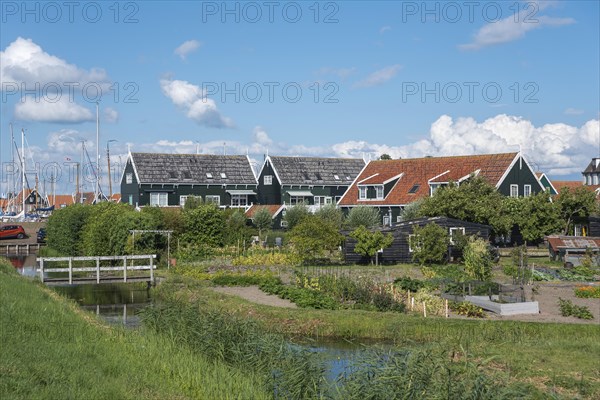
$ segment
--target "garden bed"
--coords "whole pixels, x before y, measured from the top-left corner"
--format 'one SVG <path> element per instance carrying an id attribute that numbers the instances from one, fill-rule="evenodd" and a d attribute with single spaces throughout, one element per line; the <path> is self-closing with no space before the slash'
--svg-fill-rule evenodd
<path id="1" fill-rule="evenodd" d="M 468 296 L 442 295 L 442 297 L 455 301 L 461 302 L 462 301 L 466 301 L 478 306 L 486 310 L 502 316 L 508 316 L 526 314 L 539 314 L 539 304 L 537 301 L 525 302 L 500 302 L 500 298 L 496 295 L 491 296 Z M 505 296 L 502 300 L 506 300 Z"/>

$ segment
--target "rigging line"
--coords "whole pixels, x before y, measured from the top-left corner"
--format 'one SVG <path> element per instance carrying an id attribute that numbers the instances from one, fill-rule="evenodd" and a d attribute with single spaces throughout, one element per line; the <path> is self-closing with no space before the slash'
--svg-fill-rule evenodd
<path id="1" fill-rule="evenodd" d="M 21 165 L 22 167 L 22 162 L 21 157 L 18 146 L 17 147 L 16 141 L 13 140 L 13 143 L 17 151 L 16 151 L 18 158 L 20 167 Z M 28 180 L 26 172 L 25 174 L 25 179 L 27 187 L 27 189 L 30 189 L 30 186 Z"/>

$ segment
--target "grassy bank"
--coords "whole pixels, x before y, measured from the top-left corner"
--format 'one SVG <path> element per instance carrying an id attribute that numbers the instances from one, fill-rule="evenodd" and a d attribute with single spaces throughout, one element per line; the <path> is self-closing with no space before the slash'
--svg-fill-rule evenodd
<path id="1" fill-rule="evenodd" d="M 357 340 L 372 339 L 392 341 L 401 346 L 425 348 L 444 348 L 449 357 L 479 361 L 492 360 L 486 367 L 489 371 L 501 371 L 507 374 L 512 382 L 532 384 L 546 393 L 558 393 L 567 397 L 594 398 L 600 395 L 600 365 L 597 360 L 600 353 L 600 326 L 509 321 L 470 320 L 435 318 L 424 318 L 413 315 L 352 310 L 334 310 L 285 309 L 250 303 L 240 298 L 214 292 L 203 282 L 189 278 L 173 275 L 156 290 L 156 295 L 163 298 L 197 302 L 204 308 L 220 310 L 257 321 L 268 331 L 293 336 L 333 337 Z"/>
<path id="2" fill-rule="evenodd" d="M 270 398 L 257 383 L 257 377 L 249 370 L 241 371 L 192 353 L 165 337 L 146 331 L 132 331 L 107 326 L 94 316 L 83 312 L 73 303 L 62 298 L 51 291 L 16 275 L 10 265 L 0 259 L 0 399 L 183 399 Z"/>

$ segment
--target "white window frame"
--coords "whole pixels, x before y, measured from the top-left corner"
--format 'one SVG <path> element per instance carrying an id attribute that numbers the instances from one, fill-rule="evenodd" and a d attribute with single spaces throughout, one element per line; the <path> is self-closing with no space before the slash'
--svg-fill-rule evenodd
<path id="1" fill-rule="evenodd" d="M 285 220 L 281 220 L 281 223 L 280 224 L 282 228 L 287 228 L 288 226 L 288 222 Z"/>
<path id="2" fill-rule="evenodd" d="M 151 192 L 150 195 L 150 206 L 153 206 L 164 207 L 168 206 L 168 193 L 166 192 Z"/>
<path id="3" fill-rule="evenodd" d="M 594 185 L 598 185 L 599 183 L 598 174 L 594 174 L 592 177 L 593 186 Z"/>
<path id="4" fill-rule="evenodd" d="M 365 186 L 360 186 L 358 187 L 359 191 L 359 200 L 367 200 L 367 187 Z"/>
<path id="5" fill-rule="evenodd" d="M 248 204 L 248 195 L 232 194 L 231 197 L 231 207 L 246 207 Z"/>
<path id="6" fill-rule="evenodd" d="M 132 184 L 133 182 L 133 173 L 126 173 L 126 184 Z"/>
<path id="7" fill-rule="evenodd" d="M 205 203 L 208 204 L 215 204 L 218 206 L 220 206 L 221 202 L 220 201 L 220 195 L 206 195 L 205 198 Z"/>
<path id="8" fill-rule="evenodd" d="M 384 186 L 382 185 L 379 185 L 375 186 L 375 190 L 376 196 L 374 197 L 378 200 L 383 200 L 384 198 Z"/>
<path id="9" fill-rule="evenodd" d="M 415 237 L 416 238 L 418 239 L 418 235 L 414 234 L 409 234 L 408 237 L 408 242 L 409 252 L 413 252 L 420 249 L 420 246 L 417 239 L 417 243 L 413 245 L 413 241 Z"/>
<path id="10" fill-rule="evenodd" d="M 524 186 L 523 196 L 525 197 L 527 197 L 531 196 L 531 185 L 527 184 L 525 185 Z"/>
<path id="11" fill-rule="evenodd" d="M 519 197 L 519 186 L 516 184 L 511 184 L 510 187 L 510 197 Z"/>
<path id="12" fill-rule="evenodd" d="M 273 176 L 271 175 L 264 175 L 263 180 L 263 184 L 266 185 L 272 185 Z"/>
<path id="13" fill-rule="evenodd" d="M 461 231 L 461 233 L 464 237 L 465 233 L 465 227 L 453 227 L 449 228 L 449 238 L 451 246 L 456 244 L 453 239 L 454 232 Z"/>
<path id="14" fill-rule="evenodd" d="M 306 197 L 304 196 L 290 196 L 290 205 L 307 204 Z"/>
<path id="15" fill-rule="evenodd" d="M 323 206 L 332 204 L 333 199 L 329 196 L 314 196 L 314 205 L 316 206 L 323 207 Z"/>
<path id="16" fill-rule="evenodd" d="M 383 216 L 383 226 L 389 226 L 391 221 L 390 219 L 390 215 L 388 214 L 387 214 Z"/>

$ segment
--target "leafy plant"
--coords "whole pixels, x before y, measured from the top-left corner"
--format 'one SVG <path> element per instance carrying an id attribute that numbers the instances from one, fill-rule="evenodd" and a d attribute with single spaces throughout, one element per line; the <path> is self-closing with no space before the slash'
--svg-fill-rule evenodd
<path id="1" fill-rule="evenodd" d="M 262 237 L 262 233 L 268 230 L 272 227 L 273 223 L 273 218 L 267 208 L 260 208 L 254 215 L 252 219 L 254 224 L 259 232 L 259 237 Z"/>
<path id="2" fill-rule="evenodd" d="M 413 279 L 409 277 L 402 277 L 394 280 L 394 284 L 401 290 L 406 291 L 416 292 L 421 288 L 425 287 L 425 283 L 422 281 L 417 279 Z"/>
<path id="3" fill-rule="evenodd" d="M 363 206 L 352 207 L 348 215 L 346 221 L 346 226 L 350 229 L 355 229 L 361 226 L 368 229 L 374 228 L 380 224 L 380 217 L 378 209 L 373 207 Z"/>
<path id="4" fill-rule="evenodd" d="M 354 248 L 354 252 L 371 258 L 371 263 L 373 263 L 373 258 L 379 250 L 389 247 L 393 242 L 393 236 L 389 233 L 385 235 L 380 231 L 370 231 L 363 226 L 360 226 L 352 232 L 349 236 L 357 240 L 356 244 Z"/>
<path id="5" fill-rule="evenodd" d="M 488 242 L 485 240 L 480 238 L 470 237 L 464 249 L 463 256 L 464 257 L 465 271 L 468 277 L 482 281 L 487 281 L 491 280 L 492 274 L 492 269 L 493 261 L 488 246 Z"/>
<path id="6" fill-rule="evenodd" d="M 298 204 L 293 206 L 286 209 L 284 214 L 283 220 L 287 222 L 288 229 L 292 229 L 302 221 L 310 215 L 311 215 L 307 207 L 303 204 Z"/>
<path id="7" fill-rule="evenodd" d="M 297 255 L 305 262 L 316 260 L 324 256 L 327 252 L 331 252 L 337 250 L 342 238 L 336 226 L 332 223 L 324 221 L 314 215 L 310 215 L 301 220 L 289 233 L 289 239 L 292 244 Z"/>
<path id="8" fill-rule="evenodd" d="M 573 304 L 571 300 L 567 300 L 561 298 L 560 297 L 558 301 L 560 310 L 562 316 L 573 316 L 577 318 L 584 319 L 592 319 L 594 318 L 588 307 L 584 306 L 578 306 Z"/>
<path id="9" fill-rule="evenodd" d="M 464 301 L 462 302 L 450 302 L 449 306 L 451 310 L 455 311 L 459 315 L 467 316 L 468 317 L 485 318 L 486 314 L 482 308 L 476 305 L 469 302 Z"/>

